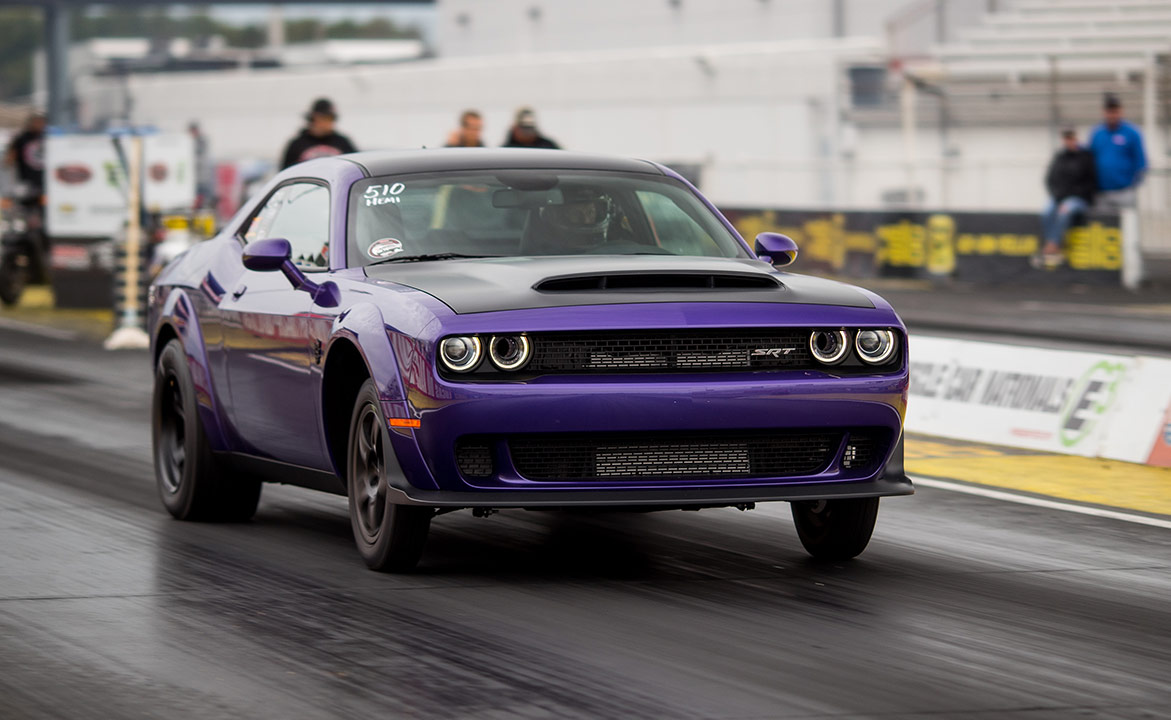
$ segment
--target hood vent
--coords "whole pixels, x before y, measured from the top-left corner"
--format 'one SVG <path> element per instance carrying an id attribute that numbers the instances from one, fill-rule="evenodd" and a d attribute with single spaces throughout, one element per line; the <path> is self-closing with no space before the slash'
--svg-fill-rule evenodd
<path id="1" fill-rule="evenodd" d="M 669 290 L 775 290 L 781 287 L 780 283 L 770 276 L 750 274 L 672 273 L 658 273 L 642 274 L 625 273 L 619 274 L 584 275 L 550 278 L 535 284 L 534 289 L 540 292 L 642 291 Z"/>

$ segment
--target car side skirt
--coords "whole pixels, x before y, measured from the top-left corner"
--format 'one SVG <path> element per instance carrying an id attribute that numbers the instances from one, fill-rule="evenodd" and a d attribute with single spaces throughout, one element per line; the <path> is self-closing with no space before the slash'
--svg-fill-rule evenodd
<path id="1" fill-rule="evenodd" d="M 342 480 L 332 472 L 320 470 L 240 453 L 216 453 L 216 457 L 235 470 L 255 477 L 265 482 L 292 485 L 339 495 L 346 495 L 346 489 Z"/>

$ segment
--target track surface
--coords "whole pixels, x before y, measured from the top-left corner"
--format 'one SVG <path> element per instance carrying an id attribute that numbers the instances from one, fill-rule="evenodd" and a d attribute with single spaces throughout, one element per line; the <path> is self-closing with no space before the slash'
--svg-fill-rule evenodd
<path id="1" fill-rule="evenodd" d="M 857 562 L 821 566 L 806 559 L 783 504 L 742 513 L 733 510 L 594 516 L 507 512 L 482 521 L 462 512 L 437 518 L 420 572 L 405 577 L 367 572 L 352 547 L 344 500 L 290 488 L 267 487 L 257 519 L 248 525 L 198 525 L 172 521 L 158 504 L 149 463 L 147 409 L 150 374 L 144 353 L 108 354 L 92 347 L 0 329 L 0 718 L 379 717 L 474 718 L 818 718 L 879 717 L 974 718 L 1171 717 L 1171 531 L 930 489 L 884 503 L 872 547 Z"/>

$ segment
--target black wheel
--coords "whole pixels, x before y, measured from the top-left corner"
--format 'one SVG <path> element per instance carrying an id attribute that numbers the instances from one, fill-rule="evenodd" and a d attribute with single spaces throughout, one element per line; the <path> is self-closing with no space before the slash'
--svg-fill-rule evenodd
<path id="1" fill-rule="evenodd" d="M 792 512 L 799 537 L 808 553 L 819 560 L 846 560 L 856 557 L 867 547 L 875 525 L 880 498 L 870 498 L 810 501 L 792 502 Z"/>
<path id="2" fill-rule="evenodd" d="M 17 253 L 4 253 L 0 258 L 0 302 L 7 306 L 15 305 L 19 300 L 28 280 L 27 258 Z"/>
<path id="3" fill-rule="evenodd" d="M 393 504 L 389 492 L 386 459 L 393 451 L 390 447 L 387 424 L 381 410 L 376 386 L 372 380 L 367 380 L 360 389 L 351 418 L 346 467 L 350 516 L 355 542 L 362 557 L 370 569 L 386 572 L 402 572 L 412 570 L 419 561 L 426 541 L 433 512 L 431 508 Z"/>
<path id="4" fill-rule="evenodd" d="M 29 253 L 29 266 L 28 275 L 30 284 L 49 284 L 51 279 L 48 266 L 49 250 L 49 238 L 40 231 L 30 238 L 32 248 Z"/>
<path id="5" fill-rule="evenodd" d="M 157 365 L 152 403 L 152 442 L 157 485 L 163 505 L 177 519 L 231 522 L 247 521 L 255 514 L 261 491 L 261 483 L 217 462 L 210 449 L 198 412 L 198 404 L 184 349 L 178 340 L 172 340 L 163 348 Z"/>

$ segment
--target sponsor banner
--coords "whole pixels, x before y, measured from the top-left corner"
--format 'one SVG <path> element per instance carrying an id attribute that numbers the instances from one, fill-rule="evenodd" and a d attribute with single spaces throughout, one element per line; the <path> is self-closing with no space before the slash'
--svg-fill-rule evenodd
<path id="1" fill-rule="evenodd" d="M 979 283 L 997 283 L 1017 281 L 1119 284 L 1122 264 L 1122 238 L 1118 214 L 1090 214 L 1083 225 L 1071 229 L 1064 241 L 1065 263 L 1056 269 L 1036 269 L 1030 259 L 1041 250 L 1040 213 L 965 212 L 853 211 L 729 208 L 722 211 L 750 244 L 759 232 L 778 232 L 792 237 L 801 250 L 792 270 L 860 277 L 952 278 Z"/>
<path id="2" fill-rule="evenodd" d="M 127 176 L 112 137 L 104 134 L 87 135 L 48 135 L 46 146 L 46 229 L 51 237 L 114 237 L 120 234 L 127 217 Z M 143 203 L 147 211 L 189 210 L 195 203 L 194 142 L 187 134 L 154 134 L 143 136 Z"/>
<path id="3" fill-rule="evenodd" d="M 1052 452 L 1146 463 L 1155 459 L 1156 426 L 1162 432 L 1171 398 L 1171 361 L 1163 359 L 1067 351 L 915 335 L 911 349 L 911 384 L 906 429 L 911 432 Z"/>
<path id="4" fill-rule="evenodd" d="M 126 176 L 108 135 L 49 135 L 46 140 L 46 230 L 51 237 L 112 237 L 119 233 L 126 220 Z"/>
<path id="5" fill-rule="evenodd" d="M 1171 466 L 1171 451 L 1164 456 L 1158 445 L 1166 440 L 1167 415 L 1171 410 L 1171 359 L 1142 356 L 1136 358 L 1133 366 L 1124 379 L 1119 391 L 1117 403 L 1112 408 L 1100 456 L 1156 465 Z"/>
<path id="6" fill-rule="evenodd" d="M 196 200 L 195 142 L 193 137 L 188 133 L 160 134 L 145 135 L 143 139 L 144 165 L 143 178 L 143 203 L 146 210 L 154 212 L 185 211 L 193 208 Z"/>

